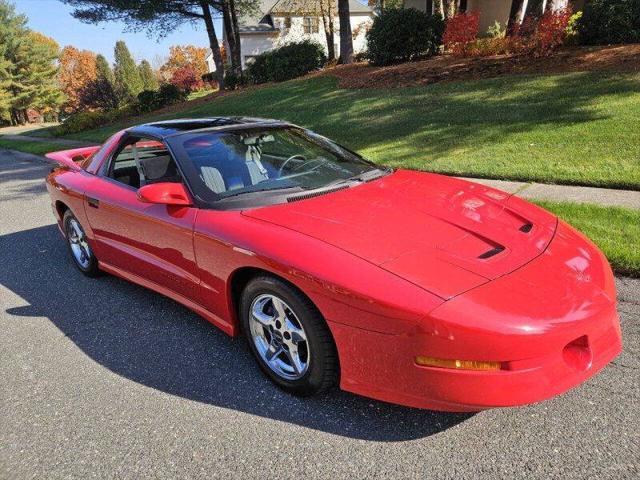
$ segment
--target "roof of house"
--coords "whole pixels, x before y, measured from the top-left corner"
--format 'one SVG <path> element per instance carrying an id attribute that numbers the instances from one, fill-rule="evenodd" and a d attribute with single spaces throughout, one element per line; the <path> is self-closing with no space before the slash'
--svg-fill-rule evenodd
<path id="1" fill-rule="evenodd" d="M 258 6 L 255 15 L 246 16 L 240 19 L 240 27 L 239 29 L 241 33 L 265 33 L 277 31 L 273 24 L 272 13 L 284 14 L 289 13 L 299 13 L 310 8 L 309 5 L 313 5 L 314 2 L 309 0 L 261 0 Z M 356 0 L 349 0 L 350 13 L 373 13 L 373 8 Z M 311 13 L 320 13 L 318 12 L 308 12 Z"/>

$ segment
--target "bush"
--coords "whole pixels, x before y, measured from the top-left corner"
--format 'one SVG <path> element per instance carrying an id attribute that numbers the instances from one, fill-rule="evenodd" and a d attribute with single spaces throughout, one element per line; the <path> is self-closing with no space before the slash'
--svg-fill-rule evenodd
<path id="1" fill-rule="evenodd" d="M 160 108 L 160 99 L 157 91 L 149 90 L 144 90 L 138 94 L 137 99 L 137 111 L 141 113 L 148 112 Z"/>
<path id="2" fill-rule="evenodd" d="M 225 68 L 225 90 L 234 90 L 246 83 L 244 78 L 238 75 L 232 70 L 230 66 Z"/>
<path id="3" fill-rule="evenodd" d="M 299 42 L 291 43 L 256 56 L 253 62 L 247 67 L 247 76 L 252 83 L 279 82 L 295 78 L 321 68 L 326 64 L 326 57 L 323 47 L 315 42 L 306 40 Z"/>
<path id="4" fill-rule="evenodd" d="M 581 18 L 583 14 L 581 10 L 572 15 L 569 19 L 566 30 L 565 41 L 564 43 L 567 45 L 578 45 L 580 42 L 580 38 L 578 30 L 578 26 Z"/>
<path id="5" fill-rule="evenodd" d="M 447 21 L 443 39 L 444 49 L 455 55 L 465 55 L 469 54 L 469 48 L 476 39 L 479 31 L 479 25 L 480 13 L 477 11 L 458 13 Z"/>
<path id="6" fill-rule="evenodd" d="M 412 8 L 389 8 L 383 10 L 380 15 L 375 17 L 372 25 L 366 35 L 368 48 L 368 59 L 375 65 L 386 65 L 415 59 L 436 54 L 440 46 L 444 29 L 444 23 L 440 15 L 430 15 Z"/>
<path id="7" fill-rule="evenodd" d="M 113 119 L 113 113 L 109 112 L 92 111 L 73 114 L 66 118 L 63 123 L 54 130 L 54 135 L 64 135 L 81 132 L 82 131 L 98 127 L 108 123 Z"/>
<path id="8" fill-rule="evenodd" d="M 180 90 L 187 93 L 200 89 L 205 86 L 203 80 L 199 77 L 192 65 L 186 65 L 175 70 L 169 80 L 170 84 L 175 85 Z"/>
<path id="9" fill-rule="evenodd" d="M 531 40 L 530 51 L 535 56 L 549 56 L 563 44 L 565 39 L 569 22 L 572 12 L 570 8 L 566 8 L 555 11 L 548 11 L 542 16 L 538 22 Z"/>
<path id="10" fill-rule="evenodd" d="M 583 14 L 578 23 L 578 31 L 582 44 L 609 44 L 632 43 L 640 42 L 640 0 L 590 0 L 584 7 Z"/>
<path id="11" fill-rule="evenodd" d="M 163 84 L 158 91 L 147 90 L 143 91 L 138 94 L 137 101 L 134 106 L 137 113 L 145 113 L 173 104 L 186 100 L 188 94 L 187 92 L 172 84 Z"/>
<path id="12" fill-rule="evenodd" d="M 158 108 L 177 103 L 185 101 L 187 99 L 188 93 L 181 90 L 173 84 L 168 83 L 160 86 L 160 88 L 157 93 L 158 97 L 158 102 L 159 106 Z"/>

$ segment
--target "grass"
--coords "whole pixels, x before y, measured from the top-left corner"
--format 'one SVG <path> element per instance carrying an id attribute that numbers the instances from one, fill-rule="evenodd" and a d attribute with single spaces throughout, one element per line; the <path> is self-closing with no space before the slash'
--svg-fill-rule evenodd
<path id="1" fill-rule="evenodd" d="M 69 136 L 81 140 L 101 141 L 120 128 L 145 121 L 191 116 L 246 115 L 285 119 L 331 137 L 382 164 L 468 176 L 623 188 L 640 189 L 640 74 L 582 73 L 535 76 L 503 76 L 495 79 L 446 83 L 414 88 L 349 90 L 338 88 L 334 78 L 325 76 L 294 81 L 238 92 L 197 104 L 184 103 L 177 111 L 130 119 L 126 122 Z"/>
<path id="2" fill-rule="evenodd" d="M 67 148 L 73 148 L 68 146 L 61 146 L 60 144 L 51 142 L 35 142 L 28 140 L 22 140 L 4 139 L 0 136 L 0 148 L 15 150 L 38 155 L 42 155 L 54 151 L 63 150 Z"/>
<path id="3" fill-rule="evenodd" d="M 605 254 L 616 273 L 637 277 L 640 277 L 640 211 L 617 207 L 603 207 L 594 205 L 563 202 L 536 201 L 536 203 L 554 213 L 588 236 Z"/>

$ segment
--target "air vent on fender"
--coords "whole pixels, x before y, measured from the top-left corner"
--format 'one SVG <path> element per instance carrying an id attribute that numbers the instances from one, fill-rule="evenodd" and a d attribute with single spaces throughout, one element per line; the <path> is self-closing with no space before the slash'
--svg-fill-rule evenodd
<path id="1" fill-rule="evenodd" d="M 532 230 L 533 226 L 533 224 L 531 223 L 525 223 L 527 224 L 523 224 L 519 229 L 520 231 L 524 233 L 528 233 Z"/>

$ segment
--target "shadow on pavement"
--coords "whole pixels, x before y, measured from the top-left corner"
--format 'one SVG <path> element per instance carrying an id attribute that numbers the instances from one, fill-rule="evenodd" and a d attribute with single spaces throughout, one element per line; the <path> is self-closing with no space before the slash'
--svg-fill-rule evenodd
<path id="1" fill-rule="evenodd" d="M 86 279 L 73 266 L 55 224 L 0 236 L 0 250 L 7 261 L 0 270 L 0 283 L 26 301 L 28 305 L 6 309 L 8 314 L 18 317 L 47 317 L 90 358 L 119 375 L 153 388 L 188 399 L 282 421 L 352 438 L 380 441 L 399 441 L 429 436 L 454 426 L 468 418 L 469 414 L 453 414 L 406 408 L 360 397 L 337 390 L 316 398 L 299 399 L 285 394 L 261 375 L 242 338 L 230 338 L 190 311 L 165 297 L 111 276 L 94 279 Z"/>

